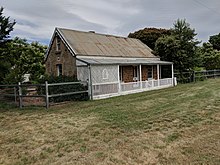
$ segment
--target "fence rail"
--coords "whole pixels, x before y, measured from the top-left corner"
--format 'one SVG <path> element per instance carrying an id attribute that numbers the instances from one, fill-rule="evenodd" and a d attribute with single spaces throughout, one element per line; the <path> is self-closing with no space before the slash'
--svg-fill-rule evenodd
<path id="1" fill-rule="evenodd" d="M 177 82 L 180 83 L 188 83 L 193 82 L 200 81 L 210 78 L 219 78 L 220 76 L 220 70 L 204 70 L 202 71 L 197 71 L 185 72 L 181 73 L 183 74 L 175 73 L 175 77 L 177 78 Z"/>
<path id="2" fill-rule="evenodd" d="M 45 84 L 21 84 L 20 82 L 17 84 L 4 85 L 0 85 L 0 99 L 4 100 L 5 101 L 11 101 L 15 103 L 17 106 L 17 103 L 21 109 L 24 105 L 24 101 L 25 102 L 24 98 L 43 98 L 38 102 L 42 102 L 46 108 L 48 108 L 50 104 L 50 98 L 52 98 L 62 96 L 67 96 L 71 95 L 84 94 L 89 93 L 88 88 L 88 83 L 86 82 L 74 82 L 56 83 L 48 84 L 46 80 Z M 59 93 L 52 93 L 54 92 L 48 88 L 52 88 L 54 86 L 62 86 L 62 87 L 70 85 L 79 85 L 79 84 L 83 85 L 86 89 L 82 90 L 76 89 L 78 91 L 65 91 L 61 92 L 57 91 Z M 31 102 L 33 106 L 33 103 L 35 106 L 35 103 Z"/>

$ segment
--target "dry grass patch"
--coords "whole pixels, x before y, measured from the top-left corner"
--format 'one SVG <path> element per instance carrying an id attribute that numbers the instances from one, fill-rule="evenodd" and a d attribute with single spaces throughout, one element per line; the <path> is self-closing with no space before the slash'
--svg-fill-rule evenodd
<path id="1" fill-rule="evenodd" d="M 219 88 L 220 79 L 215 79 L 194 84 L 180 85 L 173 88 L 130 95 L 95 101 L 77 102 L 52 107 L 47 111 L 41 108 L 26 108 L 21 110 L 2 104 L 0 108 L 0 164 L 87 164 L 159 164 L 220 164 L 220 87 Z"/>

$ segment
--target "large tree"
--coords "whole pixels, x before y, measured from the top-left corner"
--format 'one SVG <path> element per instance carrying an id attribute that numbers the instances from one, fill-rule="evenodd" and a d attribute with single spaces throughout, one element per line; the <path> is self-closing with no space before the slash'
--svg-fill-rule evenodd
<path id="1" fill-rule="evenodd" d="M 128 37 L 133 38 L 135 38 L 140 40 L 145 44 L 148 46 L 153 50 L 154 50 L 156 40 L 161 37 L 165 35 L 170 35 L 170 30 L 165 29 L 151 28 L 146 28 L 139 30 L 133 33 L 130 33 L 128 36 Z"/>
<path id="2" fill-rule="evenodd" d="M 6 43 L 8 43 L 10 37 L 9 33 L 13 31 L 13 28 L 15 24 L 15 21 L 10 22 L 10 17 L 7 17 L 3 16 L 3 12 L 4 8 L 2 6 L 0 9 L 0 81 L 1 83 L 3 79 L 8 72 L 9 69 L 11 65 L 10 64 L 8 60 L 8 56 L 4 54 L 8 50 L 6 46 Z"/>
<path id="3" fill-rule="evenodd" d="M 209 41 L 213 46 L 214 49 L 220 50 L 220 32 L 219 34 L 211 36 L 210 35 Z"/>
<path id="4" fill-rule="evenodd" d="M 194 69 L 193 68 L 197 66 L 199 58 L 197 52 L 196 53 L 197 48 L 197 44 L 199 44 L 199 43 L 195 38 L 196 34 L 194 29 L 191 28 L 189 23 L 187 23 L 185 19 L 183 20 L 178 19 L 174 24 L 173 28 L 171 30 L 171 35 L 169 36 L 165 36 L 157 40 L 155 47 L 155 52 L 160 56 L 162 60 L 165 60 L 174 62 L 174 68 L 182 74 L 182 72 L 186 71 L 190 71 Z"/>
<path id="5" fill-rule="evenodd" d="M 12 30 L 13 32 L 13 28 L 16 22 L 14 21 L 11 22 L 10 19 L 10 17 L 7 17 L 3 16 L 3 12 L 4 8 L 2 6 L 0 9 L 0 46 L 2 46 L 2 44 L 6 42 L 10 36 L 11 35 L 9 35 Z"/>
<path id="6" fill-rule="evenodd" d="M 220 51 L 216 49 L 214 49 L 212 44 L 208 43 L 203 43 L 203 44 L 200 51 L 201 56 L 203 64 L 203 68 L 204 67 L 208 70 L 219 69 L 220 67 Z"/>
<path id="7" fill-rule="evenodd" d="M 7 49 L 8 50 L 4 52 L 4 56 L 7 56 L 8 63 L 11 64 L 6 75 L 5 73 L 4 80 L 3 78 L 4 83 L 16 83 L 23 80 L 23 76 L 28 73 L 31 74 L 32 81 L 37 79 L 42 75 L 44 74 L 45 70 L 43 63 L 44 59 L 44 55 L 47 48 L 46 46 L 42 45 L 37 42 L 28 43 L 25 39 L 21 39 L 17 37 L 14 39 L 10 42 L 6 44 Z"/>

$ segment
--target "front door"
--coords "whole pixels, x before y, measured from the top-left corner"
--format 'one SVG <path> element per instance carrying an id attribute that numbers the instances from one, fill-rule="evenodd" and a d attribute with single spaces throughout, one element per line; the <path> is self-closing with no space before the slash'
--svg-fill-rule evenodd
<path id="1" fill-rule="evenodd" d="M 133 66 L 133 81 L 136 82 L 139 80 L 139 67 L 137 66 Z"/>
<path id="2" fill-rule="evenodd" d="M 147 78 L 148 80 L 152 80 L 153 78 L 153 66 L 148 66 L 147 69 Z"/>

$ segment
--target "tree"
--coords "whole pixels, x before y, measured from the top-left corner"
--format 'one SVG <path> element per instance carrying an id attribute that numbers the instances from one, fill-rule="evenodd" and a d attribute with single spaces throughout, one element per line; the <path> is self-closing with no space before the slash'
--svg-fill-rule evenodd
<path id="1" fill-rule="evenodd" d="M 178 55 L 178 52 L 180 48 L 180 42 L 177 40 L 176 40 L 175 36 L 163 36 L 165 37 L 161 37 L 157 40 L 155 50 L 158 55 L 160 55 L 161 59 L 162 60 L 175 62 L 173 63 L 177 65 L 177 66 L 181 66 L 180 59 Z"/>
<path id="2" fill-rule="evenodd" d="M 211 36 L 210 35 L 209 41 L 213 46 L 214 49 L 220 50 L 220 32 L 219 34 Z"/>
<path id="3" fill-rule="evenodd" d="M 9 40 L 9 35 L 12 30 L 13 32 L 13 26 L 14 26 L 16 22 L 15 21 L 11 22 L 10 21 L 10 17 L 7 17 L 3 16 L 3 12 L 4 8 L 2 6 L 0 9 L 0 82 L 2 82 L 3 78 L 4 78 L 8 71 L 8 68 L 10 68 L 10 64 L 7 59 L 7 56 L 5 56 L 5 52 L 7 51 L 7 47 L 6 49 L 5 45 Z"/>
<path id="4" fill-rule="evenodd" d="M 10 42 L 6 44 L 7 49 L 8 50 L 4 52 L 4 56 L 7 57 L 7 61 L 9 62 L 10 66 L 7 73 L 4 77 L 4 83 L 16 83 L 20 81 L 23 81 L 24 74 L 28 74 L 27 73 L 31 74 L 32 81 L 33 80 L 37 80 L 40 76 L 44 74 L 45 70 L 43 63 L 44 59 L 44 55 L 47 48 L 46 46 L 41 45 L 37 42 L 32 42 L 30 45 L 25 39 L 21 39 L 17 37 Z"/>
<path id="5" fill-rule="evenodd" d="M 150 47 L 153 51 L 155 47 L 155 43 L 158 38 L 163 36 L 166 35 L 170 35 L 170 30 L 165 29 L 149 28 L 144 28 L 146 29 L 139 30 L 133 33 L 130 33 L 128 36 L 128 37 L 133 38 L 139 39 L 140 40 L 149 47 Z"/>
<path id="6" fill-rule="evenodd" d="M 3 16 L 3 12 L 4 8 L 2 6 L 0 9 L 0 46 L 1 48 L 3 44 L 7 41 L 10 36 L 9 35 L 12 30 L 13 32 L 13 28 L 16 22 L 15 21 L 11 22 L 10 21 L 10 17 L 7 17 Z"/>
<path id="7" fill-rule="evenodd" d="M 46 51 L 47 47 L 42 45 L 41 45 L 37 42 L 28 43 L 25 39 L 21 39 L 17 37 L 12 40 L 8 39 L 10 38 L 10 32 L 13 31 L 13 28 L 16 22 L 15 21 L 11 22 L 10 21 L 10 17 L 7 17 L 3 16 L 3 7 L 1 7 L 0 10 L 0 82 L 3 83 L 16 83 L 23 80 L 24 74 L 28 73 L 31 74 L 32 81 L 38 79 L 43 73 L 44 75 L 45 69 L 43 63 L 44 59 L 44 55 Z"/>
<path id="8" fill-rule="evenodd" d="M 204 43 L 202 47 L 201 48 L 201 54 L 203 61 L 203 66 L 208 70 L 219 69 L 220 67 L 220 51 L 217 50 L 213 48 L 213 45 L 209 43 Z"/>
<path id="9" fill-rule="evenodd" d="M 199 60 L 199 59 L 197 51 L 197 46 L 199 43 L 195 38 L 196 35 L 195 30 L 190 28 L 190 24 L 186 22 L 186 19 L 182 20 L 178 19 L 174 24 L 174 26 L 171 30 L 171 35 L 169 36 L 165 36 L 161 38 L 158 39 L 155 45 L 155 50 L 156 54 L 160 56 L 162 60 L 165 60 L 174 62 L 174 69 L 181 73 L 182 75 L 182 72 L 187 71 L 192 71 L 194 67 L 198 66 Z"/>

